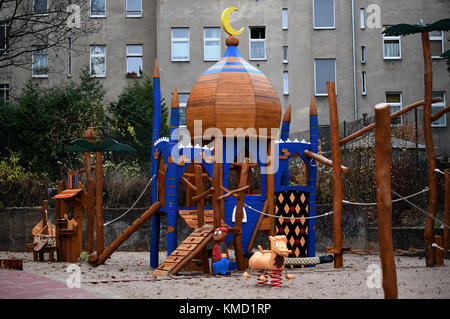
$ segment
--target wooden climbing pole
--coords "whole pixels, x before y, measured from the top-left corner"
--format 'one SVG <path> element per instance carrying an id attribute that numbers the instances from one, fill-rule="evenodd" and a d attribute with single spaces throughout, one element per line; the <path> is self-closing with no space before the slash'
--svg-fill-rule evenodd
<path id="1" fill-rule="evenodd" d="M 342 226 L 342 207 L 343 193 L 342 176 L 341 174 L 342 170 L 339 137 L 339 122 L 336 98 L 335 83 L 333 82 L 327 82 L 328 95 L 330 119 L 331 142 L 332 154 L 332 164 L 333 196 L 333 241 L 334 245 L 333 249 L 334 259 L 334 268 L 342 268 L 343 266 L 342 239 L 343 241 Z"/>
<path id="2" fill-rule="evenodd" d="M 422 32 L 422 40 L 424 63 L 424 86 L 425 90 L 423 114 L 423 127 L 425 143 L 428 168 L 428 183 L 429 187 L 428 208 L 428 214 L 424 232 L 425 250 L 426 266 L 431 267 L 435 265 L 434 251 L 432 246 L 434 238 L 434 230 L 435 222 L 432 217 L 436 217 L 437 203 L 437 177 L 435 172 L 436 166 L 436 156 L 433 142 L 431 125 L 432 107 L 432 87 L 433 83 L 432 74 L 432 60 L 430 50 L 429 32 Z"/>
<path id="3" fill-rule="evenodd" d="M 444 191 L 445 195 L 444 216 L 444 222 L 446 225 L 450 225 L 450 171 L 449 169 L 445 169 L 444 173 L 445 175 L 445 179 L 444 184 L 445 182 Z M 448 253 L 450 249 L 450 230 L 446 226 L 443 231 L 443 242 L 444 254 L 448 254 Z"/>
<path id="4" fill-rule="evenodd" d="M 378 234 L 383 277 L 383 288 L 386 299 L 398 299 L 396 271 L 392 238 L 392 207 L 391 184 L 390 169 L 391 155 L 390 132 L 390 108 L 389 104 L 383 103 L 375 106 L 376 127 L 375 134 L 375 157 L 376 155 L 375 174 L 377 193 L 378 221 Z"/>

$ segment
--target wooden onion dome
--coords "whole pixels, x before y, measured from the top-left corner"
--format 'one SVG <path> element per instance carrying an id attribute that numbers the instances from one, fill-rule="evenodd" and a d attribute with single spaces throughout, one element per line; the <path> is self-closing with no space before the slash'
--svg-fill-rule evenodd
<path id="1" fill-rule="evenodd" d="M 194 138 L 194 120 L 202 120 L 202 135 L 207 128 L 219 128 L 222 132 L 223 136 L 227 136 L 226 128 L 241 128 L 245 130 L 249 128 L 256 128 L 257 136 L 262 137 L 270 136 L 271 128 L 279 128 L 281 117 L 281 105 L 276 90 L 264 74 L 241 57 L 237 47 L 239 43 L 238 38 L 231 35 L 226 40 L 227 49 L 224 55 L 220 60 L 201 75 L 191 91 L 186 108 L 186 122 L 192 138 Z M 267 128 L 267 134 L 260 134 L 259 128 Z"/>

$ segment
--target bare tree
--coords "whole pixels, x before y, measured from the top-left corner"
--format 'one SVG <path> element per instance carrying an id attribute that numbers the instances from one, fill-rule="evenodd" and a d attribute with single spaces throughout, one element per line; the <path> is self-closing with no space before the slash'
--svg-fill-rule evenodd
<path id="1" fill-rule="evenodd" d="M 57 51 L 68 47 L 68 39 L 70 38 L 72 44 L 79 37 L 96 31 L 95 25 L 88 22 L 89 1 L 82 0 L 0 0 L 0 69 L 10 66 L 26 68 L 30 68 L 32 64 L 32 53 L 50 49 Z"/>

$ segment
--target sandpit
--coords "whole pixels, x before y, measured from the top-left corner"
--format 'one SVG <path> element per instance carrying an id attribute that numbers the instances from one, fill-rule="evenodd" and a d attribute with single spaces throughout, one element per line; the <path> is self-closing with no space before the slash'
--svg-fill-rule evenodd
<path id="1" fill-rule="evenodd" d="M 78 263 L 81 269 L 81 288 L 110 298 L 189 299 L 255 299 L 276 298 L 287 299 L 291 298 L 304 299 L 384 299 L 383 290 L 376 279 L 377 269 L 381 272 L 380 255 L 344 254 L 344 269 L 334 269 L 332 263 L 318 265 L 312 268 L 300 268 L 288 269 L 289 273 L 296 277 L 292 280 L 284 280 L 284 287 L 258 287 L 255 275 L 250 279 L 244 278 L 241 272 L 233 272 L 229 277 L 216 277 L 194 272 L 184 272 L 174 277 L 153 277 L 149 262 L 149 252 L 115 252 L 105 264 L 95 268 L 86 263 Z M 438 299 L 450 298 L 450 263 L 447 258 L 444 266 L 426 268 L 423 256 L 395 256 L 399 298 Z M 0 258 L 12 258 L 23 259 L 23 271 L 53 279 L 65 283 L 70 274 L 66 272 L 68 263 L 32 262 L 32 253 L 18 252 L 0 252 Z M 166 256 L 166 252 L 160 252 L 160 263 Z"/>

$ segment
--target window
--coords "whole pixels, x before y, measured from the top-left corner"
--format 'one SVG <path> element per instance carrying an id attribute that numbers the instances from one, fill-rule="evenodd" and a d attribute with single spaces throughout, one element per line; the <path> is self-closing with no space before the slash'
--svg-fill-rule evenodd
<path id="1" fill-rule="evenodd" d="M 361 94 L 364 96 L 367 95 L 367 83 L 366 72 L 364 71 L 362 71 L 362 90 Z"/>
<path id="2" fill-rule="evenodd" d="M 397 59 L 401 59 L 401 37 L 399 36 L 387 36 L 383 35 L 383 58 L 387 60 Z M 385 30 L 388 27 L 390 26 L 385 26 Z"/>
<path id="3" fill-rule="evenodd" d="M 289 75 L 287 71 L 284 71 L 283 74 L 283 94 L 285 95 L 289 95 Z"/>
<path id="4" fill-rule="evenodd" d="M 189 93 L 180 93 L 178 94 L 179 102 L 179 126 L 182 127 L 186 127 L 186 107 L 189 96 Z"/>
<path id="5" fill-rule="evenodd" d="M 288 46 L 283 46 L 283 63 L 288 63 Z"/>
<path id="6" fill-rule="evenodd" d="M 361 8 L 360 11 L 360 27 L 361 29 L 365 29 L 365 12 L 364 8 Z"/>
<path id="7" fill-rule="evenodd" d="M 91 0 L 91 9 L 90 16 L 93 17 L 105 17 L 106 15 L 106 0 Z"/>
<path id="8" fill-rule="evenodd" d="M 390 106 L 390 112 L 391 114 L 398 111 L 402 108 L 402 93 L 400 92 L 386 92 L 385 96 L 386 100 L 386 101 Z M 402 121 L 401 116 L 394 119 L 393 119 L 391 123 L 396 124 L 401 124 Z"/>
<path id="9" fill-rule="evenodd" d="M 99 77 L 106 77 L 106 46 L 102 45 L 91 45 L 90 48 L 90 73 L 92 76 Z"/>
<path id="10" fill-rule="evenodd" d="M 48 13 L 48 1 L 46 0 L 34 0 L 33 3 L 33 13 L 37 15 L 44 15 Z"/>
<path id="11" fill-rule="evenodd" d="M 282 11 L 282 29 L 287 30 L 288 28 L 288 10 L 287 8 L 283 8 Z"/>
<path id="12" fill-rule="evenodd" d="M 361 62 L 362 64 L 366 63 L 366 48 L 365 46 L 361 46 Z"/>
<path id="13" fill-rule="evenodd" d="M 42 46 L 33 46 L 32 49 L 32 76 L 35 77 L 48 77 L 48 49 Z"/>
<path id="14" fill-rule="evenodd" d="M 442 109 L 446 106 L 445 93 L 446 92 L 433 92 L 432 98 L 435 98 L 440 97 L 442 100 L 442 102 L 434 103 L 432 105 L 432 114 L 434 114 Z M 442 115 L 437 121 L 432 122 L 432 127 L 446 127 L 446 115 Z"/>
<path id="15" fill-rule="evenodd" d="M 72 75 L 72 39 L 70 36 L 68 39 L 68 76 L 71 77 Z"/>
<path id="16" fill-rule="evenodd" d="M 332 81 L 336 82 L 336 59 L 314 59 L 315 89 L 315 96 L 327 96 L 328 94 L 326 83 Z M 337 91 L 337 84 L 336 89 Z"/>
<path id="17" fill-rule="evenodd" d="M 444 38 L 443 31 L 431 31 L 429 34 L 430 45 L 431 55 L 433 59 L 441 59 L 440 55 L 444 52 Z"/>
<path id="18" fill-rule="evenodd" d="M 142 17 L 142 0 L 126 0 L 126 16 L 129 17 Z"/>
<path id="19" fill-rule="evenodd" d="M 9 99 L 9 84 L 0 84 L 0 101 L 8 101 Z"/>
<path id="20" fill-rule="evenodd" d="M 172 28 L 172 61 L 189 61 L 190 57 L 189 52 L 189 28 Z"/>
<path id="21" fill-rule="evenodd" d="M 8 52 L 8 31 L 9 27 L 6 21 L 0 21 L 0 55 L 9 53 Z"/>
<path id="22" fill-rule="evenodd" d="M 313 5 L 313 11 L 314 29 L 335 29 L 335 15 L 334 0 L 314 0 Z"/>
<path id="23" fill-rule="evenodd" d="M 266 60 L 266 44 L 265 31 L 265 27 L 250 27 L 250 39 L 249 43 L 250 49 L 249 47 L 250 55 L 250 60 Z"/>
<path id="24" fill-rule="evenodd" d="M 207 61 L 217 61 L 219 60 L 221 55 L 220 38 L 220 28 L 215 27 L 213 28 L 204 28 L 204 60 Z"/>
<path id="25" fill-rule="evenodd" d="M 141 45 L 127 45 L 126 47 L 127 63 L 127 74 L 136 74 L 140 78 L 143 74 L 143 46 Z"/>

